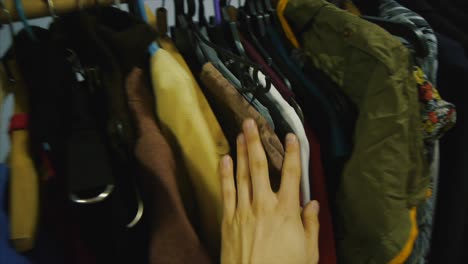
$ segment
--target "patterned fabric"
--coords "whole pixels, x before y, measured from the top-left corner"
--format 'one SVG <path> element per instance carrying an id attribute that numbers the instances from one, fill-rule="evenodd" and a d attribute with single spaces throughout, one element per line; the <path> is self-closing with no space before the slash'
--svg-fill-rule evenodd
<path id="1" fill-rule="evenodd" d="M 416 61 L 418 65 L 420 65 L 431 83 L 436 83 L 436 76 L 438 64 L 437 57 L 437 40 L 435 36 L 434 32 L 430 26 L 427 21 L 418 14 L 407 8 L 401 5 L 394 0 L 380 0 L 380 4 L 379 9 L 380 13 L 380 17 L 388 19 L 395 21 L 406 23 L 414 26 L 422 31 L 427 42 L 429 51 L 429 55 L 424 58 L 417 58 Z"/>
<path id="2" fill-rule="evenodd" d="M 422 127 L 425 147 L 424 149 L 427 160 L 431 161 L 431 182 L 428 192 L 428 200 L 420 206 L 418 208 L 417 214 L 418 228 L 420 231 L 418 238 L 415 243 L 412 253 L 406 262 L 409 264 L 423 264 L 427 263 L 427 257 L 430 247 L 430 243 L 432 231 L 439 171 L 438 168 L 439 164 L 438 141 L 449 129 L 453 127 L 456 121 L 456 111 L 454 105 L 443 100 L 438 91 L 428 80 L 422 69 L 415 66 L 413 73 L 416 80 L 419 92 L 419 97 L 421 104 Z"/>
<path id="3" fill-rule="evenodd" d="M 428 45 L 429 53 L 427 57 L 423 58 L 415 58 L 416 64 L 422 68 L 415 68 L 414 73 L 415 79 L 417 80 L 420 96 L 422 119 L 422 127 L 424 136 L 425 152 L 426 159 L 430 162 L 431 166 L 430 171 L 431 183 L 429 187 L 427 201 L 418 207 L 417 214 L 418 228 L 420 232 L 418 238 L 415 243 L 411 254 L 405 263 L 416 264 L 423 264 L 427 263 L 426 257 L 429 253 L 435 207 L 435 203 L 437 196 L 437 186 L 439 174 L 438 168 L 439 164 L 438 139 L 449 129 L 454 125 L 456 117 L 455 109 L 454 105 L 442 100 L 437 90 L 433 87 L 431 83 L 436 83 L 436 76 L 438 64 L 437 58 L 438 54 L 437 40 L 433 30 L 424 18 L 411 10 L 401 5 L 394 0 L 380 0 L 379 8 L 381 17 L 388 19 L 413 25 L 423 33 Z M 410 44 L 403 40 L 404 45 Z"/>
<path id="4" fill-rule="evenodd" d="M 453 127 L 456 121 L 456 113 L 455 106 L 452 104 L 443 100 L 437 90 L 428 79 L 422 69 L 416 66 L 414 68 L 413 74 L 416 80 L 419 92 L 419 99 L 422 105 L 421 110 L 423 136 L 425 144 L 425 152 L 428 160 L 432 160 L 433 154 L 434 142 L 442 137 L 447 131 Z"/>

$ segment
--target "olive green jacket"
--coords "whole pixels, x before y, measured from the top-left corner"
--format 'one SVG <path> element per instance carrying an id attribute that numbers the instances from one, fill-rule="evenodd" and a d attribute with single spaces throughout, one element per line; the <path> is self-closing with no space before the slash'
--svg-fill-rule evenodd
<path id="1" fill-rule="evenodd" d="M 410 253 L 417 234 L 414 207 L 424 200 L 429 183 L 428 165 L 423 157 L 423 143 L 417 86 L 412 73 L 412 63 L 409 52 L 398 40 L 379 27 L 322 0 L 289 0 L 284 14 L 307 56 L 317 68 L 321 69 L 337 83 L 359 108 L 359 115 L 355 130 L 353 154 L 345 167 L 337 196 L 338 216 L 338 249 L 340 262 L 348 264 L 378 263 L 399 263 L 404 261 Z"/>

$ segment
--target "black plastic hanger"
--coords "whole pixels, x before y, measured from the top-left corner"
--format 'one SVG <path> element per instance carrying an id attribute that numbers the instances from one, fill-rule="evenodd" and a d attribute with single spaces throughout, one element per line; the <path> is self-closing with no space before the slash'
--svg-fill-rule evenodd
<path id="1" fill-rule="evenodd" d="M 265 23 L 265 27 L 271 27 L 273 26 L 270 12 L 268 12 L 268 7 L 267 5 L 268 3 L 270 8 L 271 6 L 270 0 L 255 0 L 257 3 L 257 10 L 263 17 L 263 19 Z"/>
<path id="2" fill-rule="evenodd" d="M 288 88 L 288 89 L 292 89 L 291 83 L 283 72 L 282 68 L 278 66 L 277 62 L 278 62 L 277 54 L 271 49 L 271 40 L 269 37 L 268 31 L 273 29 L 270 28 L 268 29 L 265 28 L 265 32 L 261 32 L 263 29 L 260 27 L 257 28 L 259 34 L 254 34 L 254 29 L 249 25 L 253 23 L 246 23 L 247 29 L 249 33 L 250 38 L 257 49 L 268 64 L 271 65 L 274 70 L 280 77 Z M 248 9 L 253 9 L 248 12 L 255 12 L 256 15 L 259 12 L 264 12 L 262 5 L 261 0 L 246 0 L 255 3 L 255 7 L 254 8 L 248 7 Z M 253 17 L 253 16 L 244 13 L 244 17 L 247 21 Z M 240 9 L 240 14 L 243 14 L 244 9 Z M 259 10 L 254 10 L 257 6 Z M 262 22 L 257 19 L 257 22 Z M 274 58 L 276 59 L 276 63 L 273 59 Z M 269 27 L 273 27 L 270 24 Z M 246 5 L 248 4 L 246 1 Z"/>
<path id="3" fill-rule="evenodd" d="M 259 31 L 261 35 L 262 36 L 266 35 L 266 26 L 267 26 L 264 15 L 264 10 L 262 4 L 260 0 L 248 0 L 254 2 L 256 10 L 256 15 L 255 17 L 257 21 Z"/>
<path id="4" fill-rule="evenodd" d="M 250 14 L 251 11 L 248 12 L 245 10 L 250 8 L 244 7 L 238 9 L 238 13 L 240 25 L 244 32 L 246 32 L 248 36 L 252 41 L 257 49 L 261 54 L 268 64 L 268 65 L 272 65 L 272 60 L 270 56 L 266 51 L 261 44 L 254 31 L 253 23 L 253 19 L 251 15 Z M 246 4 L 247 6 L 247 1 Z"/>
<path id="5" fill-rule="evenodd" d="M 245 11 L 245 8 L 239 8 L 238 11 L 239 20 L 242 31 L 247 33 L 246 35 L 252 42 L 252 43 L 268 65 L 270 65 L 272 68 L 279 76 L 284 82 L 290 91 L 292 87 L 290 82 L 285 75 L 281 69 L 273 60 L 268 52 L 263 46 L 259 40 L 254 32 L 251 21 L 252 19 L 250 15 Z"/>
<path id="6" fill-rule="evenodd" d="M 361 18 L 380 26 L 391 34 L 396 36 L 400 36 L 410 42 L 414 48 L 416 56 L 422 58 L 426 57 L 429 53 L 429 49 L 428 44 L 424 36 L 423 32 L 414 26 L 409 24 L 397 22 L 381 18 L 368 16 L 361 16 Z"/>
<path id="7" fill-rule="evenodd" d="M 235 48 L 233 45 L 233 41 L 226 38 L 226 35 L 230 36 L 228 35 L 230 34 L 225 34 L 224 25 L 226 24 L 219 24 L 221 25 L 216 24 L 216 21 L 214 16 L 210 16 L 210 21 L 206 27 L 210 41 L 215 44 L 219 47 L 221 47 L 228 50 L 234 50 Z"/>
<path id="8" fill-rule="evenodd" d="M 230 12 L 229 8 L 234 8 L 231 6 L 223 6 L 222 9 L 222 13 L 224 25 L 224 28 L 229 32 L 229 36 L 231 37 L 234 44 L 235 49 L 240 56 L 246 58 L 247 58 L 247 56 L 244 48 L 241 41 L 239 32 L 237 27 L 237 23 Z"/>
<path id="9" fill-rule="evenodd" d="M 259 14 L 258 14 L 255 0 L 246 0 L 244 6 L 245 11 L 250 17 L 250 18 L 247 22 L 252 29 L 257 29 L 259 35 L 263 37 L 266 33 L 265 24 L 263 18 L 264 17 Z"/>
<path id="10" fill-rule="evenodd" d="M 225 24 L 225 20 L 222 20 L 222 24 L 218 24 L 215 17 L 211 15 L 209 23 L 199 23 L 200 27 L 207 26 L 204 28 L 206 28 L 210 41 L 220 47 L 221 47 L 225 49 L 229 49 L 234 46 L 233 45 L 233 40 L 231 36 L 226 32 L 224 32 L 229 30 L 229 29 Z M 224 6 L 225 1 L 220 1 L 220 7 Z M 221 60 L 221 54 L 217 54 L 220 58 Z M 227 36 L 230 39 L 226 39 Z M 205 20 L 205 18 L 202 19 Z"/>
<path id="11" fill-rule="evenodd" d="M 205 8 L 203 0 L 198 0 L 198 23 L 200 27 L 208 26 L 208 22 L 206 18 L 205 12 Z"/>
<path id="12" fill-rule="evenodd" d="M 193 26 L 193 17 L 195 14 L 195 4 L 194 0 L 188 0 L 188 12 L 186 15 L 184 12 L 184 0 L 174 0 L 175 11 L 176 17 L 176 26 L 171 28 L 172 35 L 176 46 L 183 55 L 193 72 L 199 72 L 203 64 L 205 64 L 208 60 L 204 57 L 202 53 L 196 51 L 199 49 L 197 44 L 197 40 L 192 32 L 195 30 Z"/>
<path id="13" fill-rule="evenodd" d="M 255 95 L 256 95 L 268 92 L 271 87 L 271 80 L 267 75 L 266 80 L 266 85 L 264 86 L 257 80 L 250 78 L 250 69 L 254 70 L 253 71 L 255 77 L 260 72 L 262 67 L 256 64 L 251 62 L 247 59 L 237 55 L 225 49 L 219 47 L 208 40 L 198 31 L 194 31 L 194 34 L 198 40 L 215 50 L 218 54 L 222 54 L 223 57 L 228 58 L 231 64 L 235 64 L 238 69 L 240 69 L 240 75 L 236 76 L 241 80 L 241 91 L 248 93 L 252 93 L 255 99 Z"/>
<path id="14" fill-rule="evenodd" d="M 274 12 L 274 9 L 272 5 L 271 4 L 271 0 L 264 0 L 263 2 L 265 7 L 265 11 L 269 13 L 271 14 L 269 15 L 273 14 L 271 12 L 272 9 Z"/>
<path id="15" fill-rule="evenodd" d="M 161 36 L 166 36 L 167 34 L 168 29 L 167 16 L 167 10 L 164 6 L 164 3 L 163 6 L 156 9 L 156 24 L 158 31 Z"/>

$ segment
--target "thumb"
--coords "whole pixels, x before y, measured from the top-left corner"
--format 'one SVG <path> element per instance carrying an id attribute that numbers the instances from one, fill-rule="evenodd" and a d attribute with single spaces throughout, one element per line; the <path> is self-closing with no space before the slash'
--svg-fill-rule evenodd
<path id="1" fill-rule="evenodd" d="M 312 247 L 311 250 L 318 250 L 319 221 L 318 219 L 319 207 L 319 203 L 315 200 L 308 203 L 303 210 L 301 216 L 305 231 L 308 241 L 308 245 Z"/>

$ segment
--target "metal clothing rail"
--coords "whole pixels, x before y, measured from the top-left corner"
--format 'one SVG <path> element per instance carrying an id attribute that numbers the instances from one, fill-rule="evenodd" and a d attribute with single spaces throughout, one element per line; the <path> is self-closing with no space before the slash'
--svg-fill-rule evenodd
<path id="1" fill-rule="evenodd" d="M 122 0 L 118 1 L 114 0 L 0 0 L 8 11 L 13 21 L 21 21 L 14 1 L 20 1 L 25 15 L 28 19 L 64 14 L 78 10 L 82 8 L 86 8 L 98 5 L 110 5 L 118 2 L 125 3 L 133 0 Z M 9 22 L 8 14 L 0 8 L 0 23 L 4 24 Z"/>

